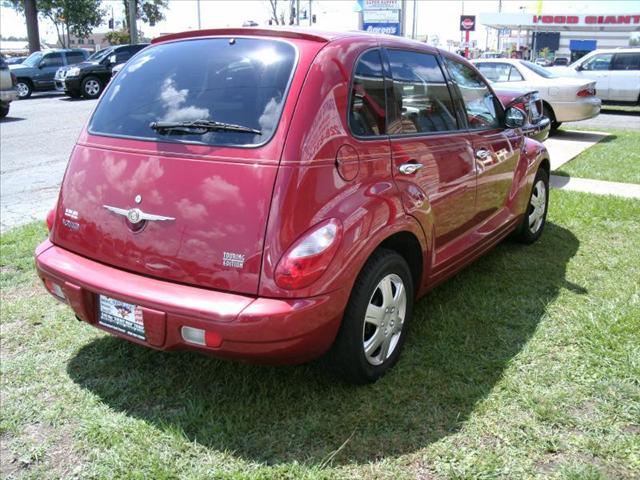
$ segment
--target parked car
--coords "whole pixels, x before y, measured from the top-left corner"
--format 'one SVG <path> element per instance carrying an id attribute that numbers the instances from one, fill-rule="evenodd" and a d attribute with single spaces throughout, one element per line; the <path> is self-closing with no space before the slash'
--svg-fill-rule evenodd
<path id="1" fill-rule="evenodd" d="M 504 109 L 493 89 L 470 63 L 456 55 L 407 39 L 354 32 L 331 33 L 293 29 L 232 28 L 171 34 L 152 41 L 152 45 L 129 62 L 108 86 L 72 152 L 56 208 L 47 217 L 51 235 L 35 252 L 37 272 L 49 293 L 70 306 L 80 320 L 131 342 L 160 350 L 191 349 L 223 357 L 270 363 L 297 363 L 326 354 L 328 362 L 348 380 L 358 383 L 375 381 L 397 362 L 405 340 L 415 300 L 511 234 L 526 244 L 538 240 L 544 228 L 548 202 L 549 155 L 543 145 L 522 135 L 525 117 L 518 108 Z"/>
<path id="2" fill-rule="evenodd" d="M 6 64 L 4 56 L 0 55 L 0 118 L 4 118 L 8 115 L 10 108 L 10 103 L 17 99 L 16 78 L 10 70 L 7 64 Z"/>
<path id="3" fill-rule="evenodd" d="M 54 80 L 56 89 L 64 92 L 68 95 L 75 98 L 82 96 L 88 99 L 98 98 L 111 78 L 111 73 L 114 66 L 125 63 L 134 55 L 149 44 L 136 44 L 134 45 L 121 45 L 109 47 L 96 52 L 84 62 L 72 66 L 62 67 L 56 72 Z"/>
<path id="4" fill-rule="evenodd" d="M 568 58 L 564 57 L 556 57 L 553 62 L 553 66 L 566 66 L 570 63 Z"/>
<path id="5" fill-rule="evenodd" d="M 481 58 L 505 58 L 505 54 L 501 52 L 487 51 L 488 52 L 483 52 L 480 57 Z"/>
<path id="6" fill-rule="evenodd" d="M 511 107 L 515 107 L 523 111 L 526 116 L 526 120 L 525 124 L 522 128 L 525 135 L 538 141 L 542 142 L 548 138 L 550 130 L 551 123 L 550 119 L 543 115 L 543 103 L 538 91 L 526 91 L 506 90 L 496 89 L 495 92 L 504 106 L 505 110 Z"/>
<path id="7" fill-rule="evenodd" d="M 531 89 L 538 91 L 543 101 L 543 114 L 551 120 L 551 133 L 558 129 L 562 122 L 583 120 L 595 117 L 600 113 L 601 101 L 596 95 L 595 81 L 563 77 L 558 77 L 547 69 L 527 61 L 514 59 L 497 59 L 495 60 L 473 60 L 476 66 L 486 78 L 501 88 Z"/>
<path id="8" fill-rule="evenodd" d="M 557 75 L 570 76 L 581 79 L 595 81 L 598 95 L 605 102 L 628 104 L 640 104 L 640 48 L 628 48 L 624 49 L 597 50 L 593 51 L 566 67 L 550 67 L 550 71 Z"/>
<path id="9" fill-rule="evenodd" d="M 8 57 L 5 59 L 7 64 L 9 65 L 13 65 L 20 64 L 28 57 L 24 56 L 16 56 L 14 57 Z"/>
<path id="10" fill-rule="evenodd" d="M 544 67 L 552 65 L 551 64 L 551 62 L 545 58 L 543 57 L 539 57 L 535 59 L 534 63 L 537 65 Z"/>
<path id="11" fill-rule="evenodd" d="M 25 99 L 30 97 L 34 91 L 46 91 L 55 89 L 54 80 L 54 76 L 58 68 L 67 65 L 71 65 L 82 62 L 88 57 L 88 53 L 82 49 L 52 49 L 50 50 L 33 52 L 22 64 L 9 66 L 17 78 L 17 84 L 18 94 L 20 99 Z"/>

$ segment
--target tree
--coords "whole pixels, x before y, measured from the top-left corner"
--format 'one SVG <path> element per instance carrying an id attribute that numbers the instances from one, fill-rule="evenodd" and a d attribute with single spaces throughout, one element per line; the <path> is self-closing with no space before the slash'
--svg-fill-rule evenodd
<path id="1" fill-rule="evenodd" d="M 126 28 L 121 30 L 116 30 L 110 31 L 105 34 L 105 38 L 109 43 L 111 45 L 117 45 L 126 44 L 130 43 L 130 37 L 129 32 Z"/>
<path id="2" fill-rule="evenodd" d="M 169 0 L 135 0 L 136 6 L 136 18 L 141 20 L 153 27 L 158 22 L 165 19 L 164 10 L 167 8 Z M 129 14 L 129 0 L 123 0 L 125 12 L 125 26 L 128 30 Z"/>
<path id="3" fill-rule="evenodd" d="M 69 47 L 71 34 L 77 37 L 85 37 L 91 34 L 94 28 L 100 25 L 106 12 L 101 7 L 101 0 L 37 0 L 37 9 L 40 17 L 50 20 L 55 27 L 59 42 L 62 47 Z M 4 3 L 19 12 L 24 14 L 25 8 L 25 4 L 24 0 L 9 0 Z"/>

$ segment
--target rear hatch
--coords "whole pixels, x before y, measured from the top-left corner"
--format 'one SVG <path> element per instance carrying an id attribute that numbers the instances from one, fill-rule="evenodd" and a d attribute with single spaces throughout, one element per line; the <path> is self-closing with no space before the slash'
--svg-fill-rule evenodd
<path id="1" fill-rule="evenodd" d="M 52 236 L 53 243 L 100 262 L 145 275 L 192 285 L 252 294 L 257 294 L 265 227 L 286 128 L 286 118 L 296 99 L 287 100 L 295 71 L 298 54 L 292 43 L 270 38 L 221 38 L 217 37 L 161 43 L 142 52 L 131 60 L 108 87 L 74 150 L 63 183 Z"/>

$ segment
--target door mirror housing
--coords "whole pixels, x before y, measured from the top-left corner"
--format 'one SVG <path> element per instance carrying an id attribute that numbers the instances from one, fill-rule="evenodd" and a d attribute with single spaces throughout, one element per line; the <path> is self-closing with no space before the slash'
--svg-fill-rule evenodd
<path id="1" fill-rule="evenodd" d="M 505 114 L 505 123 L 506 127 L 511 128 L 522 128 L 526 124 L 527 118 L 526 113 L 522 110 L 514 106 L 513 106 L 506 109 Z"/>
<path id="2" fill-rule="evenodd" d="M 115 54 L 113 54 L 108 57 L 108 61 L 111 66 L 116 65 L 117 59 L 117 55 Z"/>

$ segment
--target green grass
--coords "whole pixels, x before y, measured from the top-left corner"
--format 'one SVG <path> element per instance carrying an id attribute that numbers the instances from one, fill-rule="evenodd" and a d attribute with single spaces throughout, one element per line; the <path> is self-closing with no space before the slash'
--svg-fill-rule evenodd
<path id="1" fill-rule="evenodd" d="M 610 131 L 610 136 L 606 137 L 601 141 L 588 149 L 569 162 L 563 165 L 557 170 L 551 173 L 557 175 L 629 183 L 640 184 L 640 132 L 630 131 Z"/>
<path id="2" fill-rule="evenodd" d="M 2 403 L 0 426 L 2 476 L 24 478 L 189 478 L 254 479 L 286 478 L 443 479 L 494 478 L 631 479 L 640 476 L 640 201 L 553 191 L 548 228 L 539 242 L 529 247 L 505 242 L 418 302 L 406 349 L 397 367 L 378 383 L 364 387 L 347 386 L 335 380 L 317 364 L 294 367 L 261 367 L 225 362 L 188 352 L 174 353 L 155 352 L 109 336 L 75 320 L 69 310 L 46 295 L 32 272 L 32 250 L 45 233 L 41 226 L 20 227 L 1 237 L 2 269 L 1 339 Z"/>
<path id="3" fill-rule="evenodd" d="M 619 105 L 603 104 L 601 108 L 602 113 L 622 114 L 629 113 L 636 114 L 640 115 L 640 105 Z"/>

